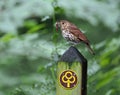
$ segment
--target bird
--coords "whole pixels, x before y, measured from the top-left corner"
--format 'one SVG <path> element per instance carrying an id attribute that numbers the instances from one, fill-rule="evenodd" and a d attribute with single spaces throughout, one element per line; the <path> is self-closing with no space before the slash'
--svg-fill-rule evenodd
<path id="1" fill-rule="evenodd" d="M 59 28 L 60 29 L 62 33 L 63 38 L 72 43 L 74 46 L 80 43 L 81 42 L 83 42 L 87 47 L 89 51 L 92 55 L 95 55 L 95 53 L 91 47 L 90 44 L 90 42 L 87 38 L 83 32 L 82 34 L 82 31 L 74 24 L 66 20 L 59 20 L 61 21 L 57 21 L 55 25 L 56 27 L 57 32 Z"/>

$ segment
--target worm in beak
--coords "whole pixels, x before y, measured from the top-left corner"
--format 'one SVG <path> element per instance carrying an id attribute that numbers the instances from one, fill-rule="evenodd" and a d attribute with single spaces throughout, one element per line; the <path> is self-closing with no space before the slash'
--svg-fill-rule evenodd
<path id="1" fill-rule="evenodd" d="M 60 28 L 60 23 L 58 22 L 57 21 L 55 25 L 56 27 L 56 31 L 58 31 L 59 26 Z"/>

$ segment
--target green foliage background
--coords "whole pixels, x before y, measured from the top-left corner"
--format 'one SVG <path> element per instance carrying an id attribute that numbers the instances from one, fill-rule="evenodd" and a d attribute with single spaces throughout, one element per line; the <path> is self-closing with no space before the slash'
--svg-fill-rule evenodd
<path id="1" fill-rule="evenodd" d="M 56 32 L 54 25 L 56 21 L 62 19 L 66 19 L 76 24 L 80 28 L 82 29 L 90 41 L 92 46 L 96 52 L 96 56 L 92 56 L 87 50 L 83 44 L 78 45 L 77 47 L 85 57 L 88 61 L 88 95 L 120 95 L 120 5 L 120 0 L 0 0 L 0 95 L 55 95 L 55 90 L 56 90 L 55 86 L 56 76 L 55 74 L 57 61 L 64 52 L 66 50 L 70 47 L 66 42 L 61 36 L 60 32 Z"/>

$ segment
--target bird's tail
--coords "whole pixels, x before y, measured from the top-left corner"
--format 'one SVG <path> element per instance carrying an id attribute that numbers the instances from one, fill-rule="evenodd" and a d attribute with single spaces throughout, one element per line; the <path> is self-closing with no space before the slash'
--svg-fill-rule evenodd
<path id="1" fill-rule="evenodd" d="M 88 43 L 86 43 L 86 45 L 88 49 L 91 54 L 95 55 L 95 53 Z"/>

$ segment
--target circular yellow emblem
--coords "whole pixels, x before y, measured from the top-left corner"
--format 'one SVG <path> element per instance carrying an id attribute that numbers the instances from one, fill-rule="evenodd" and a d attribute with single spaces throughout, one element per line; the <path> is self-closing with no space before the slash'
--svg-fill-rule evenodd
<path id="1" fill-rule="evenodd" d="M 62 72 L 60 76 L 60 83 L 63 87 L 68 88 L 72 88 L 76 86 L 77 82 L 77 75 L 75 74 L 76 73 L 70 70 L 65 70 L 67 71 Z"/>

